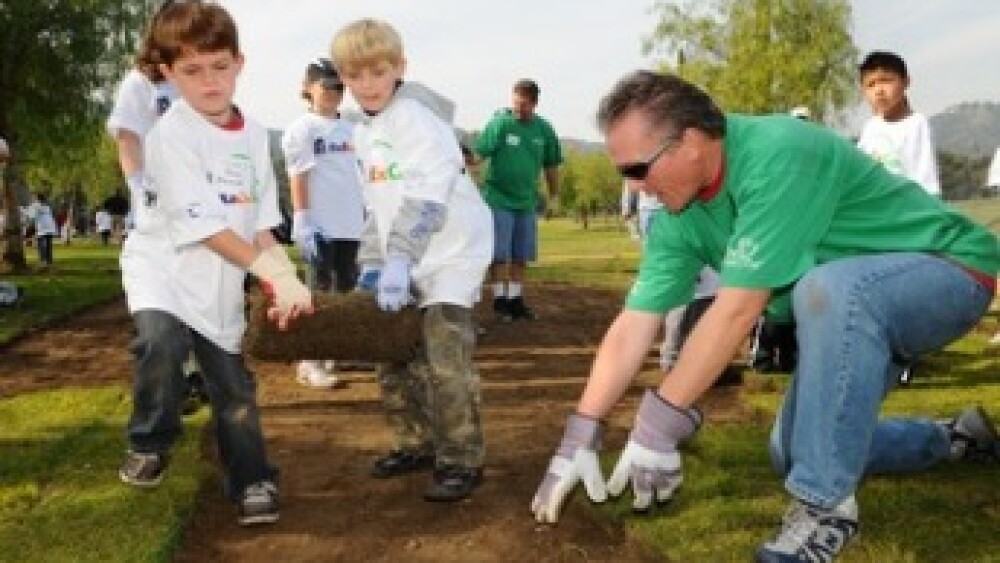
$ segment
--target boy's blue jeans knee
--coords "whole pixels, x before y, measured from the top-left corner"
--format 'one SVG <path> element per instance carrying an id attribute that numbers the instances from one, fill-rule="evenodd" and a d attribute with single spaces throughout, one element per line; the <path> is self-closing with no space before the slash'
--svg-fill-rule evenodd
<path id="1" fill-rule="evenodd" d="M 262 480 L 273 480 L 277 473 L 267 462 L 256 398 L 256 385 L 240 354 L 230 354 L 192 330 L 171 314 L 155 310 L 142 310 L 133 315 L 138 335 L 130 347 L 135 359 L 135 373 L 133 385 L 133 411 L 128 424 L 128 438 L 132 450 L 147 453 L 166 453 L 178 438 L 182 429 L 180 410 L 187 387 L 181 366 L 192 348 L 200 365 L 213 411 L 213 420 L 220 457 L 226 472 L 227 488 L 233 496 L 239 496 L 246 486 Z"/>
<path id="2" fill-rule="evenodd" d="M 912 471 L 923 469 L 948 456 L 948 437 L 929 419 L 879 420 L 878 414 L 883 397 L 896 385 L 903 364 L 925 353 L 938 350 L 968 332 L 985 313 L 993 297 L 990 291 L 957 265 L 942 258 L 920 253 L 894 253 L 843 259 L 818 266 L 803 277 L 792 291 L 799 347 L 798 363 L 772 430 L 770 445 L 771 458 L 792 496 L 821 507 L 832 508 L 853 493 L 865 473 Z"/>

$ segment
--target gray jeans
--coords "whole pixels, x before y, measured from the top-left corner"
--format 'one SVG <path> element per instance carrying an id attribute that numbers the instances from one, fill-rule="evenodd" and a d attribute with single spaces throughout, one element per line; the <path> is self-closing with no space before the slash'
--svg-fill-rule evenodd
<path id="1" fill-rule="evenodd" d="M 187 387 L 181 367 L 192 348 L 200 365 L 213 412 L 213 423 L 220 456 L 226 475 L 226 489 L 237 499 L 248 485 L 264 480 L 275 480 L 278 471 L 268 464 L 256 400 L 256 386 L 252 375 L 246 368 L 241 355 L 226 352 L 187 326 L 171 314 L 156 310 L 141 310 L 133 315 L 138 335 L 130 346 L 135 364 L 133 387 L 133 409 L 127 428 L 128 440 L 133 451 L 147 453 L 166 453 L 176 441 L 182 431 L 181 410 Z"/>

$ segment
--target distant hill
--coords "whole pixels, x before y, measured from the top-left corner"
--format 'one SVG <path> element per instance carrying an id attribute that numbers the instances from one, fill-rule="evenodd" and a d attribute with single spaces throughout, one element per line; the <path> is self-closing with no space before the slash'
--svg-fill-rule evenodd
<path id="1" fill-rule="evenodd" d="M 944 111 L 929 118 L 930 126 L 936 149 L 968 157 L 981 158 L 991 156 L 1000 145 L 1000 103 L 979 101 L 963 103 L 949 108 Z"/>

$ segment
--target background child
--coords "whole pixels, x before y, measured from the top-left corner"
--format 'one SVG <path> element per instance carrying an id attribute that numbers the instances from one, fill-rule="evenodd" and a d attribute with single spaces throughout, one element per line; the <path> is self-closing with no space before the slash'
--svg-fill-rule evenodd
<path id="1" fill-rule="evenodd" d="M 143 209 L 137 216 L 136 235 L 129 238 L 130 251 L 147 260 L 124 276 L 129 300 L 149 304 L 133 312 L 139 336 L 131 346 L 136 358 L 133 411 L 128 427 L 131 449 L 120 469 L 121 479 L 136 486 L 156 486 L 166 468 L 168 452 L 181 430 L 179 411 L 183 391 L 174 372 L 176 364 L 193 349 L 202 367 L 214 415 L 214 428 L 229 494 L 239 505 L 239 523 L 244 525 L 273 522 L 279 517 L 275 469 L 267 462 L 252 378 L 238 350 L 245 326 L 243 288 L 246 268 L 260 278 L 276 299 L 270 316 L 283 328 L 300 313 L 311 311 L 311 295 L 296 277 L 294 267 L 269 232 L 280 220 L 266 129 L 244 117 L 231 101 L 243 62 L 235 24 L 228 13 L 215 3 L 186 2 L 167 4 L 153 22 L 152 40 L 161 73 L 176 86 L 182 98 L 175 101 L 146 136 Z M 158 242 L 146 244 L 146 233 L 169 240 L 166 252 Z"/>
<path id="2" fill-rule="evenodd" d="M 294 213 L 292 236 L 307 266 L 309 286 L 315 290 L 346 292 L 354 288 L 358 276 L 357 257 L 360 237 L 364 222 L 364 204 L 352 139 L 353 124 L 340 116 L 338 110 L 343 98 L 344 86 L 329 59 L 321 58 L 307 65 L 301 96 L 309 102 L 310 110 L 295 120 L 285 129 L 282 142 L 290 184 L 291 197 Z M 304 385 L 328 388 L 339 384 L 338 378 L 332 372 L 332 362 L 304 360 L 297 365 L 297 380 Z"/>
<path id="3" fill-rule="evenodd" d="M 910 83 L 905 61 L 894 52 L 874 51 L 867 55 L 859 67 L 862 91 L 874 114 L 865 124 L 858 142 L 861 149 L 886 166 L 890 171 L 907 177 L 917 182 L 930 194 L 940 196 L 940 187 L 935 154 L 927 119 L 923 114 L 912 111 L 905 92 Z"/>
<path id="4" fill-rule="evenodd" d="M 858 142 L 860 148 L 882 164 L 890 171 L 904 176 L 918 183 L 930 194 L 940 197 L 941 193 L 934 148 L 927 119 L 923 114 L 912 111 L 906 93 L 909 83 L 909 76 L 904 60 L 894 52 L 874 51 L 869 53 L 859 67 L 862 90 L 874 114 L 865 124 Z M 915 360 L 910 358 L 900 376 L 900 383 L 907 384 L 912 380 Z"/>
<path id="5" fill-rule="evenodd" d="M 178 95 L 174 86 L 165 79 L 156 62 L 152 32 L 158 13 L 153 18 L 137 54 L 135 67 L 129 71 L 118 86 L 113 106 L 105 126 L 115 141 L 120 167 L 129 189 L 128 213 L 121 227 L 121 241 L 124 248 L 119 262 L 125 277 L 131 270 L 154 266 L 158 256 L 153 251 L 147 255 L 155 262 L 143 264 L 143 253 L 134 252 L 128 243 L 127 233 L 134 228 L 138 213 L 142 212 L 146 196 L 143 187 L 143 139 L 159 117 L 167 110 Z M 208 400 L 200 370 L 194 355 L 180 359 L 175 371 L 186 380 L 187 389 L 184 413 L 193 413 Z M 164 233 L 157 233 L 155 229 L 144 232 L 138 245 L 149 248 L 158 244 L 165 253 L 170 246 Z M 130 301 L 130 308 L 133 312 L 144 305 Z M 103 225 L 99 221 L 98 230 Z"/>
<path id="6" fill-rule="evenodd" d="M 54 216 L 46 195 L 42 193 L 37 193 L 34 200 L 24 211 L 25 216 L 31 221 L 36 240 L 39 263 L 44 269 L 53 265 L 53 240 L 58 230 Z"/>
<path id="7" fill-rule="evenodd" d="M 395 449 L 375 463 L 371 475 L 382 479 L 434 466 L 433 482 L 423 495 L 428 501 L 455 501 L 467 497 L 481 483 L 484 452 L 480 419 L 478 375 L 472 361 L 475 338 L 472 309 L 492 254 L 492 217 L 466 170 L 454 130 L 423 103 L 407 96 L 405 85 L 400 87 L 405 66 L 401 38 L 389 24 L 365 18 L 347 26 L 336 34 L 331 52 L 339 74 L 367 116 L 356 129 L 355 139 L 363 177 L 365 199 L 370 212 L 358 257 L 365 271 L 381 268 L 376 294 L 381 309 L 397 312 L 411 301 L 411 283 L 424 314 L 422 349 L 418 358 L 406 366 L 396 365 L 380 370 L 379 378 L 388 417 L 396 433 Z"/>

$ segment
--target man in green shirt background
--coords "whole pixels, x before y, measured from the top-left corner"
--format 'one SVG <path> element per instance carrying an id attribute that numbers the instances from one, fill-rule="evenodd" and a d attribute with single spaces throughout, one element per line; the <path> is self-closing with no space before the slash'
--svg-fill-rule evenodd
<path id="1" fill-rule="evenodd" d="M 549 122 L 535 113 L 540 93 L 538 85 L 530 79 L 521 79 L 513 85 L 512 107 L 497 111 L 476 140 L 475 152 L 490 161 L 483 184 L 483 195 L 493 214 L 495 243 L 493 263 L 490 268 L 490 281 L 494 298 L 493 309 L 505 321 L 534 318 L 533 312 L 525 304 L 523 294 L 524 273 L 527 262 L 535 260 L 537 255 L 537 214 L 540 178 L 543 174 L 548 188 L 548 198 L 555 198 L 559 188 L 558 167 L 563 161 L 559 140 Z"/>

